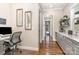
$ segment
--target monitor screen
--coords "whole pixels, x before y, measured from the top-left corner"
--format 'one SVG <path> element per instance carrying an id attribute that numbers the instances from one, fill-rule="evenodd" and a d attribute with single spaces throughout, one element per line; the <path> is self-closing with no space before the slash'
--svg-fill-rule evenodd
<path id="1" fill-rule="evenodd" d="M 2 35 L 7 34 L 11 34 L 12 32 L 12 28 L 10 27 L 0 27 L 0 34 L 4 34 Z"/>

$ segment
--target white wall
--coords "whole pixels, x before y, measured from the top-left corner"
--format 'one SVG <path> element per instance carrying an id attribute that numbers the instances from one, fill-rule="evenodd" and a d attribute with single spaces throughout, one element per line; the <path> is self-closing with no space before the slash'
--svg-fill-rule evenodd
<path id="1" fill-rule="evenodd" d="M 66 6 L 64 9 L 64 15 L 66 15 L 70 16 L 70 6 Z"/>
<path id="2" fill-rule="evenodd" d="M 11 26 L 11 22 L 9 21 L 11 21 L 10 16 L 10 5 L 7 3 L 0 3 L 0 18 L 5 18 L 6 20 L 6 25 L 1 25 L 0 23 L 0 26 L 4 27 L 3 26 L 5 27 L 6 26 Z"/>
<path id="3" fill-rule="evenodd" d="M 66 32 L 69 30 L 73 30 L 73 12 L 74 12 L 71 7 L 74 5 L 72 4 L 67 5 L 64 9 L 64 15 L 68 15 L 70 18 L 70 22 L 69 20 L 70 26 L 65 28 Z"/>
<path id="4" fill-rule="evenodd" d="M 38 37 L 39 33 L 38 31 L 39 29 L 39 21 L 38 23 L 39 19 L 39 8 L 38 4 L 34 3 L 35 4 L 31 3 L 25 3 L 21 4 L 11 4 L 10 9 L 11 7 L 11 21 L 13 29 L 13 31 L 22 31 L 22 37 L 21 35 L 22 43 L 21 45 L 23 45 L 19 48 L 24 48 L 34 50 L 38 50 L 39 46 L 39 35 Z M 25 26 L 25 22 L 24 19 L 25 21 L 24 17 L 25 19 L 24 14 L 25 11 L 32 11 L 32 30 L 25 30 L 24 24 Z M 17 27 L 16 24 L 16 9 L 20 9 L 18 8 L 23 8 L 23 27 Z"/>
<path id="5" fill-rule="evenodd" d="M 43 35 L 43 14 L 41 10 L 40 11 L 40 43 L 42 43 Z"/>
<path id="6" fill-rule="evenodd" d="M 65 14 L 63 15 L 68 15 L 68 17 L 71 17 L 71 11 L 70 13 L 71 10 L 69 5 L 65 7 L 63 13 Z M 71 18 L 69 22 L 70 26 L 65 28 L 65 31 L 68 32 L 69 28 L 70 30 L 72 25 L 71 24 Z"/>

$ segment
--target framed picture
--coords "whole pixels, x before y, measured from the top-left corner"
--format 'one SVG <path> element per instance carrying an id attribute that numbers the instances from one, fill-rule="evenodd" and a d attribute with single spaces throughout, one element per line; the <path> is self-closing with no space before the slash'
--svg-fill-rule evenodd
<path id="1" fill-rule="evenodd" d="M 6 25 L 6 19 L 2 18 L 0 18 L 0 24 L 5 25 Z"/>
<path id="2" fill-rule="evenodd" d="M 16 26 L 21 27 L 23 26 L 23 9 L 16 9 Z"/>
<path id="3" fill-rule="evenodd" d="M 25 14 L 25 30 L 31 30 L 32 28 L 32 12 L 30 11 L 26 11 Z"/>

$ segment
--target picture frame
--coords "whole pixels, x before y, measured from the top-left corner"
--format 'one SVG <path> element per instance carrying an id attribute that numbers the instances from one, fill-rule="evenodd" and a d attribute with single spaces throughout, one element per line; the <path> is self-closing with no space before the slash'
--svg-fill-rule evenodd
<path id="1" fill-rule="evenodd" d="M 30 11 L 25 11 L 25 30 L 32 30 L 32 12 Z"/>
<path id="2" fill-rule="evenodd" d="M 6 25 L 6 19 L 4 18 L 0 18 L 0 24 L 5 25 Z"/>
<path id="3" fill-rule="evenodd" d="M 18 27 L 22 27 L 23 25 L 23 9 L 21 7 L 20 9 L 16 9 L 16 26 Z"/>

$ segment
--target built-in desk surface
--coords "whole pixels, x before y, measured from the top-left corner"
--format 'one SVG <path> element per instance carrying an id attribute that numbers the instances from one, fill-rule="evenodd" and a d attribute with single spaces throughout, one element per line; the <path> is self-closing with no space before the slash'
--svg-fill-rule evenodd
<path id="1" fill-rule="evenodd" d="M 11 35 L 0 35 L 0 41 L 3 40 L 9 39 Z"/>
<path id="2" fill-rule="evenodd" d="M 11 35 L 0 35 L 0 55 L 3 55 L 5 52 L 5 46 L 3 45 L 5 40 L 8 40 L 9 42 L 10 36 Z"/>

